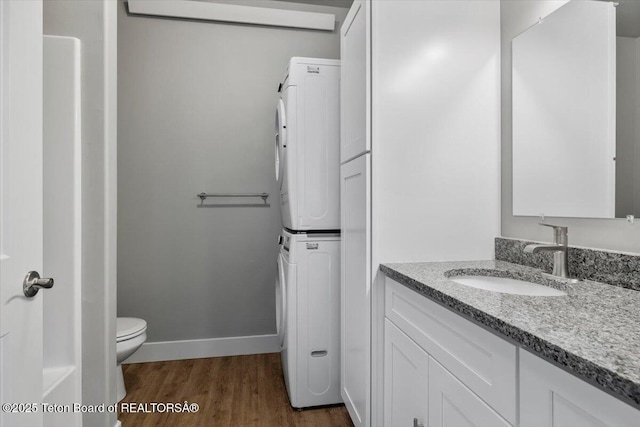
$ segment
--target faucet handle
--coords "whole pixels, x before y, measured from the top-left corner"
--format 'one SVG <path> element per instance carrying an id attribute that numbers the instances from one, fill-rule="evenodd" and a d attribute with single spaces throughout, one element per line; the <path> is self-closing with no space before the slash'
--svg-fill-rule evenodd
<path id="1" fill-rule="evenodd" d="M 539 223 L 539 225 L 553 228 L 554 234 L 554 243 L 567 246 L 568 242 L 568 226 L 560 226 L 549 224 Z"/>
<path id="2" fill-rule="evenodd" d="M 551 227 L 555 230 L 556 229 L 558 229 L 564 232 L 566 232 L 568 231 L 568 227 L 566 226 L 561 226 L 549 224 L 543 223 L 538 223 L 539 225 L 544 226 Z"/>

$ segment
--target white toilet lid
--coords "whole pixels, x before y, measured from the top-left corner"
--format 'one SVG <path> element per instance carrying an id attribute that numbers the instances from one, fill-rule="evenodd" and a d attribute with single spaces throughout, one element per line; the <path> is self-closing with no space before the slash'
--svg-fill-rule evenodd
<path id="1" fill-rule="evenodd" d="M 141 334 L 146 330 L 147 324 L 145 320 L 137 318 L 133 318 L 123 317 L 124 318 L 117 317 L 117 342 L 125 340 Z"/>

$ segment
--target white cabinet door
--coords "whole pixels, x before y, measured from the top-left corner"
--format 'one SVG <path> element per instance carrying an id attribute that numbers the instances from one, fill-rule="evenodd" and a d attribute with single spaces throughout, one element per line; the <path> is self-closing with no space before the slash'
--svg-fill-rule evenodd
<path id="1" fill-rule="evenodd" d="M 576 426 L 587 427 L 636 427 L 640 426 L 640 411 L 632 407 L 536 356 L 520 348 L 520 427 L 572 427 Z"/>
<path id="2" fill-rule="evenodd" d="M 392 323 L 387 318 L 385 322 L 384 367 L 384 426 L 410 427 L 414 425 L 426 424 L 427 420 L 428 396 L 428 379 L 429 355 Z"/>
<path id="3" fill-rule="evenodd" d="M 342 226 L 341 267 L 341 394 L 355 427 L 368 425 L 369 416 L 370 384 L 370 309 L 371 289 L 370 266 L 371 261 L 370 248 L 371 231 L 370 220 L 370 154 L 366 154 L 341 166 L 341 222 Z"/>
<path id="4" fill-rule="evenodd" d="M 435 359 L 429 357 L 429 405 L 428 409 L 429 427 L 472 427 L 490 427 L 511 426 L 508 422 L 499 415 L 483 401 L 449 372 L 442 367 Z"/>
<path id="5" fill-rule="evenodd" d="M 355 0 L 341 28 L 341 147 L 340 162 L 343 163 L 360 155 L 370 150 L 366 137 L 367 95 L 367 35 L 367 3 L 363 0 Z"/>
<path id="6" fill-rule="evenodd" d="M 512 424 L 516 424 L 517 348 L 512 344 L 446 308 L 387 277 L 385 281 L 385 295 L 386 316 L 413 340 L 482 400 L 486 402 Z"/>

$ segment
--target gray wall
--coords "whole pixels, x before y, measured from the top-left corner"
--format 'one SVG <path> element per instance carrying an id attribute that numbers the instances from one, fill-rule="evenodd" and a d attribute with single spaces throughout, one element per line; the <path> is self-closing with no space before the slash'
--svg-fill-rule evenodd
<path id="1" fill-rule="evenodd" d="M 502 69 L 502 236 L 542 241 L 551 241 L 552 235 L 548 228 L 537 225 L 538 217 L 513 217 L 512 212 L 512 127 L 511 104 L 511 39 L 535 23 L 540 16 L 544 16 L 557 7 L 558 2 L 535 0 L 501 0 Z M 632 225 L 621 219 L 546 218 L 549 223 L 569 226 L 569 243 L 574 245 L 633 252 L 640 252 L 640 218 Z"/>
<path id="2" fill-rule="evenodd" d="M 275 333 L 275 302 L 274 285 L 278 248 L 276 239 L 281 229 L 278 189 L 274 174 L 274 117 L 278 84 L 282 79 L 287 59 L 292 56 L 339 58 L 339 28 L 347 9 L 300 4 L 294 5 L 297 10 L 337 13 L 337 29 L 333 33 L 270 27 L 169 19 L 127 15 L 124 4 L 120 3 L 118 21 L 119 48 L 118 205 L 118 315 L 141 317 L 148 321 L 148 342 L 269 334 Z M 264 192 L 270 192 L 270 208 L 196 208 L 199 192 Z M 278 7 L 293 7 L 279 1 Z M 259 1 L 263 8 L 272 2 Z"/>
<path id="3" fill-rule="evenodd" d="M 46 0 L 44 4 L 44 33 L 48 35 L 72 36 L 81 39 L 82 109 L 82 325 L 82 370 L 83 404 L 115 403 L 115 369 L 116 365 L 115 344 L 115 231 L 110 228 L 115 221 L 115 192 L 109 190 L 115 182 L 115 142 L 115 138 L 107 118 L 113 113 L 109 108 L 112 94 L 110 90 L 115 74 L 107 77 L 104 62 L 109 60 L 109 30 L 106 25 L 109 19 L 110 2 L 63 0 Z M 85 413 L 83 417 L 84 425 L 93 426 L 114 426 L 117 414 L 109 413 L 99 414 Z"/>

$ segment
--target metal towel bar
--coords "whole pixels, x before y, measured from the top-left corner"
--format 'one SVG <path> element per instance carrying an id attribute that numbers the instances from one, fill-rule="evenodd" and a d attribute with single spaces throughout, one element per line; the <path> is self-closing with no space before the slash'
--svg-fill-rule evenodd
<path id="1" fill-rule="evenodd" d="M 201 200 L 202 205 L 206 199 L 210 197 L 226 198 L 249 197 L 258 197 L 262 198 L 264 203 L 267 204 L 267 198 L 269 197 L 269 193 L 217 193 L 209 194 L 202 192 L 197 195 Z"/>

